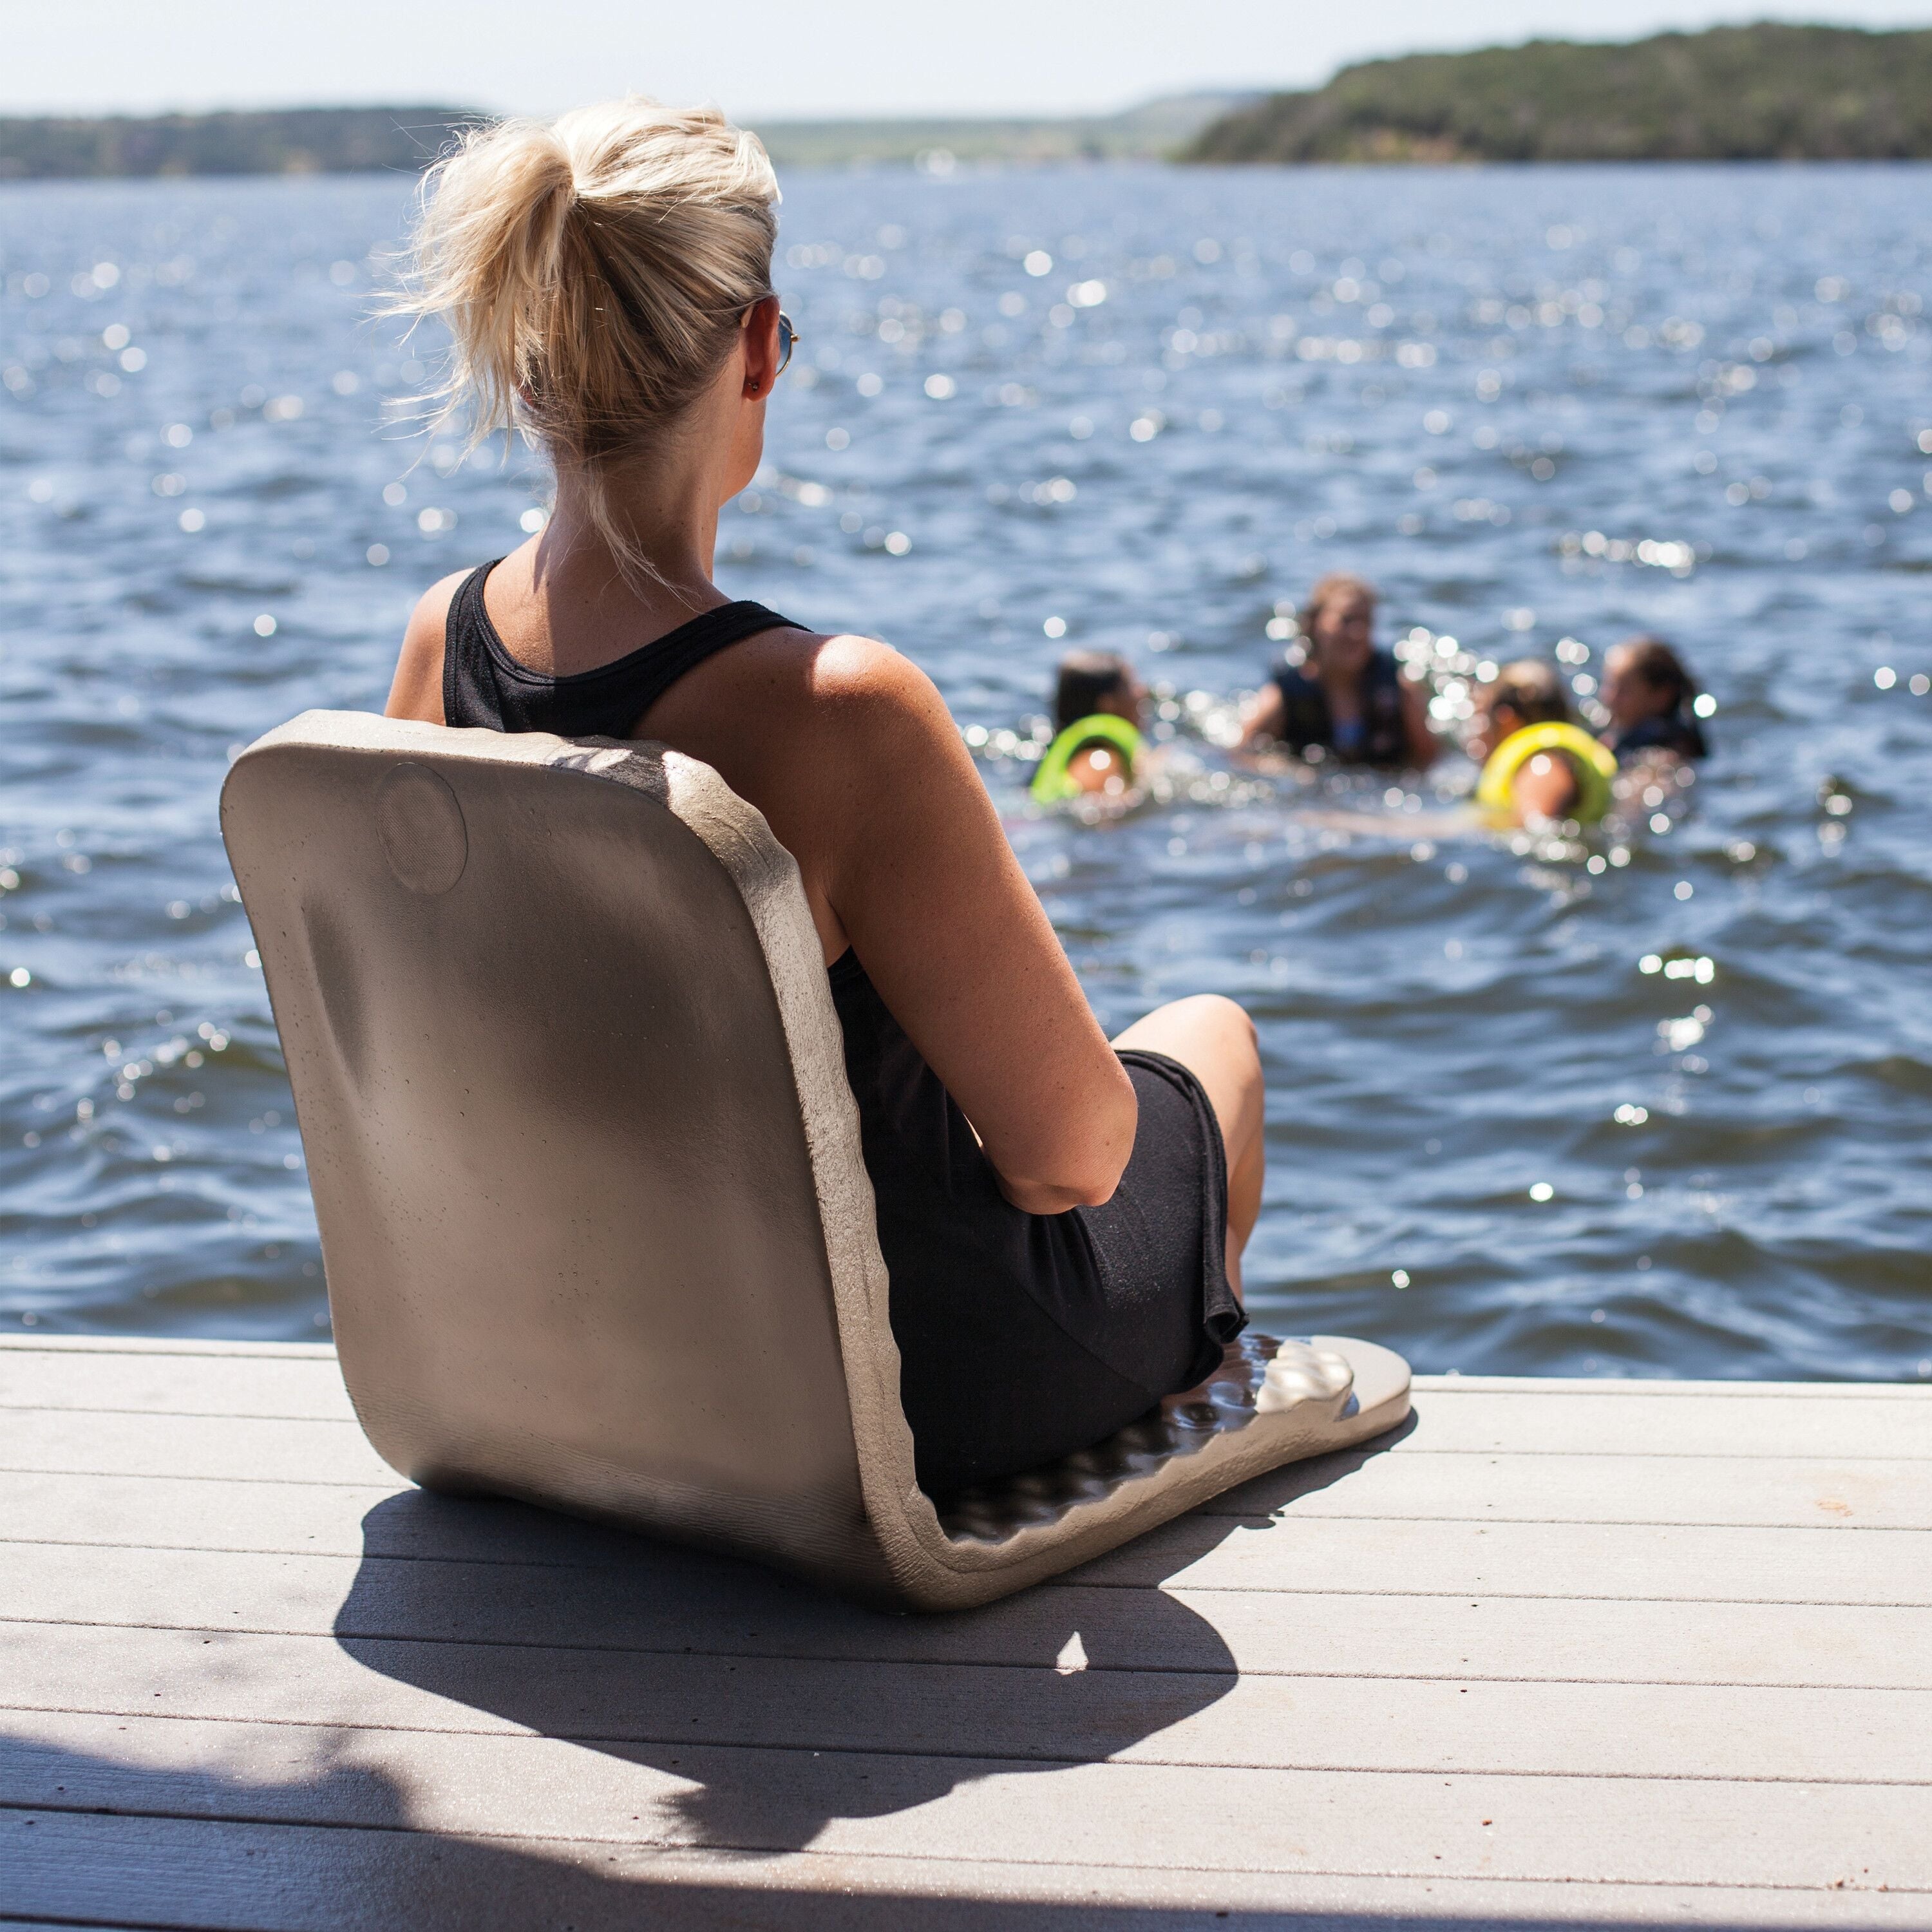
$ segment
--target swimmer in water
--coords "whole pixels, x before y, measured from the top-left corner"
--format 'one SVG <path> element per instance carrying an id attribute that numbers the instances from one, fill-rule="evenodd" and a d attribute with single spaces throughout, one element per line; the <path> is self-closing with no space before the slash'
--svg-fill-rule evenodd
<path id="1" fill-rule="evenodd" d="M 1030 787 L 1032 796 L 1041 803 L 1057 803 L 1087 796 L 1122 800 L 1133 788 L 1143 748 L 1145 689 L 1128 661 L 1114 653 L 1076 650 L 1063 658 L 1058 670 L 1054 709 L 1054 738 L 1043 755 Z"/>
<path id="2" fill-rule="evenodd" d="M 1402 676 L 1393 654 L 1374 647 L 1372 628 L 1377 599 L 1374 588 L 1358 577 L 1337 572 L 1316 583 L 1300 619 L 1304 638 L 1298 660 L 1292 651 L 1250 703 L 1242 717 L 1240 748 L 1252 751 L 1275 743 L 1304 758 L 1330 757 L 1344 764 L 1426 770 L 1440 749 L 1429 727 L 1420 688 Z"/>
<path id="3" fill-rule="evenodd" d="M 1469 754 L 1482 765 L 1475 800 L 1486 812 L 1508 823 L 1532 825 L 1565 820 L 1594 824 L 1609 810 L 1617 766 L 1614 755 L 1574 722 L 1562 680 L 1550 665 L 1538 659 L 1522 659 L 1507 664 L 1477 694 L 1477 710 L 1468 740 Z"/>
<path id="4" fill-rule="evenodd" d="M 1640 764 L 1666 766 L 1704 758 L 1709 752 L 1696 708 L 1700 690 L 1680 658 L 1671 646 L 1653 635 L 1639 634 L 1614 647 L 1606 656 L 1601 696 L 1612 721 L 1600 737 L 1622 767 Z"/>

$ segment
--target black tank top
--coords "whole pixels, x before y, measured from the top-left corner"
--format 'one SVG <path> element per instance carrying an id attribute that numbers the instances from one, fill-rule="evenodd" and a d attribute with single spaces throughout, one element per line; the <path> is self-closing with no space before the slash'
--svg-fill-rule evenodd
<path id="1" fill-rule="evenodd" d="M 442 684 L 446 722 L 452 726 L 482 727 L 508 732 L 541 731 L 569 736 L 628 737 L 653 704 L 683 675 L 719 650 L 760 632 L 791 627 L 789 620 L 755 602 L 734 602 L 707 610 L 666 635 L 615 661 L 586 672 L 556 678 L 532 671 L 509 654 L 486 611 L 483 590 L 494 562 L 470 573 L 452 601 L 446 624 Z"/>
<path id="2" fill-rule="evenodd" d="M 936 1495 L 1044 1462 L 1104 1436 L 1173 1390 L 1189 1386 L 1210 1371 L 1241 1321 L 1229 1298 L 1214 1336 L 1202 1333 L 1198 1286 L 1189 1322 L 1174 1336 L 1164 1314 L 1157 1347 L 1119 1310 L 1114 1262 L 1096 1259 L 1096 1243 L 1108 1246 L 1112 1219 L 1138 1211 L 1124 1187 L 1109 1216 L 1104 1210 L 1036 1216 L 1009 1204 L 967 1118 L 879 995 L 850 949 L 828 970 L 889 1276 L 891 1323 L 901 1354 L 901 1401 L 914 1436 L 921 1486 Z M 482 590 L 494 562 L 474 571 L 453 598 L 447 620 L 443 685 L 448 725 L 622 738 L 636 734 L 654 703 L 680 678 L 721 650 L 789 621 L 755 602 L 722 604 L 607 666 L 557 679 L 532 671 L 511 656 L 486 611 Z"/>

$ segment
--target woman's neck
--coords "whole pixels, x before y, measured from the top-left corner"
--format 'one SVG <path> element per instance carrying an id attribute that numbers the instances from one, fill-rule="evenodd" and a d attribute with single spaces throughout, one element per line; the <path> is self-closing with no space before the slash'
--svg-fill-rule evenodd
<path id="1" fill-rule="evenodd" d="M 633 573 L 652 586 L 709 601 L 716 536 L 718 510 L 699 479 L 676 474 L 683 466 L 672 460 L 649 473 L 606 477 L 599 505 L 590 478 L 577 467 L 559 464 L 555 504 L 545 533 L 545 548 L 562 567 L 579 559 L 594 568 L 610 567 L 621 549 L 644 568 Z"/>

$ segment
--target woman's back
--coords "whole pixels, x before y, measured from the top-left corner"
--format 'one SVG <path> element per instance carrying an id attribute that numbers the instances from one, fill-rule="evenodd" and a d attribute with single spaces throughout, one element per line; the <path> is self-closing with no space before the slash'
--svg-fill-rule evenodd
<path id="1" fill-rule="evenodd" d="M 660 634 L 679 603 L 638 596 L 584 544 L 578 557 L 547 561 L 553 528 L 478 577 L 447 578 L 424 597 L 410 626 L 388 708 L 392 714 L 462 724 L 445 714 L 454 673 L 464 667 L 458 632 L 502 684 L 561 682 L 564 698 L 610 697 L 594 688 L 613 666 L 628 664 L 646 703 L 622 732 L 608 704 L 587 706 L 570 719 L 581 735 L 649 736 L 710 764 L 760 812 L 797 862 L 828 964 L 856 945 L 874 983 L 970 1119 L 1018 1205 L 1052 1213 L 1108 1196 L 1132 1138 L 1132 1096 L 1010 848 L 943 701 L 925 676 L 897 652 L 871 639 L 810 634 L 766 613 L 672 680 L 656 671 L 658 650 L 748 610 L 712 592 L 705 609 Z M 1077 1122 L 1041 1114 L 1031 1070 L 1060 1083 L 1086 1112 Z"/>

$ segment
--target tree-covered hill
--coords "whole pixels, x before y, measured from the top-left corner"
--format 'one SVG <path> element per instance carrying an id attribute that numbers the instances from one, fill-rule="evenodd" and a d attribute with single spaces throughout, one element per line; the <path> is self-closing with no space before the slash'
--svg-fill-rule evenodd
<path id="1" fill-rule="evenodd" d="M 430 106 L 317 108 L 136 118 L 0 118 L 0 179 L 221 174 L 302 173 L 421 170 L 441 151 L 455 129 L 486 117 L 464 109 Z"/>
<path id="2" fill-rule="evenodd" d="M 1185 152 L 1184 159 L 1209 163 L 1842 160 L 1932 158 L 1932 31 L 1881 32 L 1769 23 L 1611 45 L 1540 40 L 1513 48 L 1379 60 L 1343 69 L 1319 91 L 1278 94 L 1213 123 Z"/>

